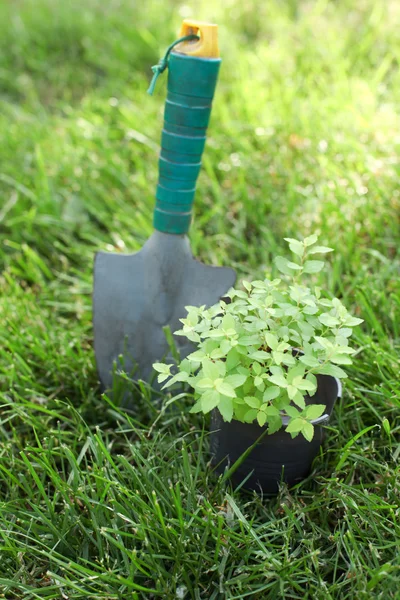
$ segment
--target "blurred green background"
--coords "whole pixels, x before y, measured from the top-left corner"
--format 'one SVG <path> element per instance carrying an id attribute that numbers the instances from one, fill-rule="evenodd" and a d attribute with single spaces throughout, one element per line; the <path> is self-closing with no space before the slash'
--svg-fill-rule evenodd
<path id="1" fill-rule="evenodd" d="M 4 0 L 0 5 L 0 452 L 0 590 L 6 598 L 314 598 L 399 598 L 398 528 L 399 384 L 400 261 L 399 114 L 400 3 L 395 0 L 294 0 L 198 2 L 111 0 Z M 159 408 L 151 405 L 145 391 L 135 413 L 127 416 L 100 395 L 92 350 L 91 297 L 93 254 L 98 250 L 137 251 L 151 233 L 166 75 L 160 77 L 153 97 L 146 95 L 152 67 L 177 35 L 185 16 L 218 22 L 222 65 L 195 203 L 195 217 L 190 234 L 194 254 L 207 263 L 234 266 L 240 275 L 252 278 L 274 271 L 273 256 L 287 252 L 282 238 L 320 233 L 320 242 L 336 249 L 318 283 L 343 299 L 348 308 L 365 320 L 354 340 L 359 350 L 314 474 L 294 492 L 283 491 L 277 500 L 244 499 L 209 477 L 207 446 L 201 417 L 187 417 L 188 405 L 183 404 L 179 416 L 163 416 L 151 430 Z M 172 498 L 169 484 L 178 480 L 181 489 Z"/>

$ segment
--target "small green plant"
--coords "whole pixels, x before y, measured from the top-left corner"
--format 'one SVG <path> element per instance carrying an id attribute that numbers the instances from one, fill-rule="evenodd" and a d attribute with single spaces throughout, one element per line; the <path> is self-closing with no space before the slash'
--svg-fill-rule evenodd
<path id="1" fill-rule="evenodd" d="M 350 315 L 339 299 L 324 298 L 319 287 L 308 288 L 301 281 L 303 276 L 321 271 L 325 265 L 323 261 L 310 259 L 313 255 L 331 252 L 331 248 L 316 245 L 317 236 L 313 235 L 301 241 L 285 238 L 295 256 L 294 263 L 279 255 L 275 260 L 276 266 L 286 279 L 243 281 L 244 290 L 231 289 L 228 295 L 230 302 L 221 301 L 211 308 L 189 306 L 187 317 L 181 320 L 183 328 L 175 333 L 186 337 L 197 345 L 197 349 L 179 364 L 177 374 L 171 375 L 171 365 L 156 363 L 153 367 L 159 372 L 158 379 L 161 383 L 169 379 L 164 388 L 179 382 L 187 382 L 193 388 L 196 401 L 190 412 L 207 413 L 217 408 L 225 421 L 257 422 L 261 426 L 268 425 L 268 433 L 274 433 L 282 427 L 282 416 L 290 417 L 285 429 L 294 437 L 301 433 L 311 442 L 314 432 L 312 422 L 323 414 L 326 406 L 310 402 L 317 389 L 317 373 L 342 378 L 347 377 L 340 365 L 351 365 L 354 351 L 349 345 L 352 328 L 363 321 Z"/>

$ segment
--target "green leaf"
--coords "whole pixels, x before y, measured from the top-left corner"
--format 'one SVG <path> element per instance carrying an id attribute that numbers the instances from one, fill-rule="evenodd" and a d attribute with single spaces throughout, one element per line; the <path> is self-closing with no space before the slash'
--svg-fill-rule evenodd
<path id="1" fill-rule="evenodd" d="M 201 397 L 194 405 L 190 410 L 189 412 L 192 413 L 198 413 L 203 411 L 201 399 Z"/>
<path id="2" fill-rule="evenodd" d="M 263 390 L 265 386 L 262 377 L 256 376 L 254 379 L 254 383 L 255 387 L 256 387 L 260 389 L 261 385 Z"/>
<path id="3" fill-rule="evenodd" d="M 298 389 L 302 391 L 314 392 L 315 390 L 315 386 L 312 382 L 307 380 L 300 377 L 294 379 L 293 384 Z"/>
<path id="4" fill-rule="evenodd" d="M 244 417 L 248 410 L 249 410 L 247 405 L 245 404 L 241 405 L 237 405 L 235 402 L 234 411 L 234 419 L 238 420 L 241 422 L 245 422 Z"/>
<path id="5" fill-rule="evenodd" d="M 224 381 L 230 385 L 235 389 L 235 388 L 239 387 L 244 384 L 247 378 L 245 375 L 239 374 L 234 374 L 226 377 Z"/>
<path id="6" fill-rule="evenodd" d="M 277 256 L 274 261 L 276 266 L 281 273 L 292 276 L 293 274 L 291 270 L 288 266 L 289 261 L 285 258 L 281 256 Z"/>
<path id="7" fill-rule="evenodd" d="M 300 361 L 310 368 L 317 367 L 321 364 L 320 363 L 318 360 L 318 359 L 311 355 L 306 355 L 304 356 L 300 356 L 299 359 Z"/>
<path id="8" fill-rule="evenodd" d="M 276 374 L 278 375 L 273 375 L 268 377 L 268 380 L 272 383 L 280 387 L 285 388 L 288 386 L 287 382 L 283 375 Z"/>
<path id="9" fill-rule="evenodd" d="M 226 353 L 220 348 L 216 348 L 211 352 L 210 357 L 211 359 L 216 360 L 224 357 Z"/>
<path id="10" fill-rule="evenodd" d="M 280 419 L 280 413 L 279 409 L 271 405 L 265 406 L 264 404 L 261 408 L 267 415 L 269 417 L 279 417 Z"/>
<path id="11" fill-rule="evenodd" d="M 344 322 L 345 325 L 349 327 L 353 327 L 364 322 L 363 319 L 361 319 L 348 315 Z"/>
<path id="12" fill-rule="evenodd" d="M 236 326 L 236 322 L 232 314 L 226 314 L 223 318 L 221 324 L 222 329 L 227 330 L 231 329 L 235 330 Z"/>
<path id="13" fill-rule="evenodd" d="M 250 292 L 252 287 L 251 283 L 250 283 L 247 281 L 243 280 L 242 283 L 243 287 L 249 292 Z"/>
<path id="14" fill-rule="evenodd" d="M 260 427 L 263 427 L 265 424 L 267 419 L 267 415 L 264 413 L 266 412 L 258 411 L 257 416 L 257 420 Z"/>
<path id="15" fill-rule="evenodd" d="M 247 294 L 244 292 L 240 290 L 233 290 L 233 288 L 229 294 L 226 294 L 232 298 L 237 297 L 241 299 L 247 299 Z"/>
<path id="16" fill-rule="evenodd" d="M 197 333 L 193 332 L 183 329 L 174 332 L 175 335 L 185 336 L 187 339 L 195 343 L 199 343 L 201 342 L 201 338 L 200 337 Z"/>
<path id="17" fill-rule="evenodd" d="M 315 404 L 316 405 L 311 405 L 306 408 L 305 415 L 307 419 L 312 420 L 318 419 L 325 411 L 326 409 L 325 405 L 321 405 Z"/>
<path id="18" fill-rule="evenodd" d="M 234 344 L 235 340 L 231 339 L 229 340 L 225 339 L 220 342 L 220 346 L 219 347 L 221 351 L 225 356 L 229 352 Z"/>
<path id="19" fill-rule="evenodd" d="M 206 389 L 213 388 L 214 386 L 214 381 L 209 378 L 203 378 L 198 381 L 196 381 L 195 386 L 195 388 Z"/>
<path id="20" fill-rule="evenodd" d="M 247 378 L 249 375 L 249 368 L 247 368 L 241 365 L 238 365 L 237 368 L 237 373 L 240 374 L 245 375 Z"/>
<path id="21" fill-rule="evenodd" d="M 271 350 L 276 350 L 277 347 L 279 343 L 278 338 L 274 335 L 272 333 L 266 332 L 264 338 L 265 336 L 265 340 L 269 348 L 271 348 Z"/>
<path id="22" fill-rule="evenodd" d="M 305 406 L 305 401 L 303 396 L 300 391 L 297 391 L 293 398 L 293 401 L 299 408 L 304 409 L 306 405 Z"/>
<path id="23" fill-rule="evenodd" d="M 244 398 L 240 397 L 236 397 L 234 400 L 234 407 L 238 406 L 239 405 L 245 405 L 245 403 Z"/>
<path id="24" fill-rule="evenodd" d="M 208 390 L 201 396 L 201 401 L 202 411 L 206 414 L 218 405 L 220 400 L 220 394 L 215 390 Z"/>
<path id="25" fill-rule="evenodd" d="M 210 338 L 220 339 L 224 337 L 224 333 L 222 330 L 218 329 L 214 329 L 207 332 L 207 336 Z M 203 338 L 205 336 L 204 332 L 203 334 Z"/>
<path id="26" fill-rule="evenodd" d="M 315 246 L 315 247 L 310 249 L 308 252 L 308 254 L 324 253 L 328 253 L 334 251 L 333 249 L 328 247 L 322 246 Z"/>
<path id="27" fill-rule="evenodd" d="M 188 374 L 189 376 L 192 372 L 192 366 L 190 362 L 187 358 L 186 358 L 182 360 L 179 365 L 179 370 Z"/>
<path id="28" fill-rule="evenodd" d="M 258 411 L 255 409 L 251 409 L 245 413 L 244 417 L 244 421 L 248 423 L 253 422 L 257 417 Z"/>
<path id="29" fill-rule="evenodd" d="M 302 418 L 294 418 L 293 420 L 292 418 L 285 430 L 289 433 L 298 433 L 303 430 L 304 424 L 306 421 Z"/>
<path id="30" fill-rule="evenodd" d="M 311 442 L 313 438 L 314 434 L 314 428 L 312 424 L 308 422 L 305 422 L 301 432 L 307 441 Z"/>
<path id="31" fill-rule="evenodd" d="M 282 420 L 280 416 L 273 416 L 275 417 L 270 417 L 268 421 L 268 434 L 270 435 L 278 431 L 282 428 Z"/>
<path id="32" fill-rule="evenodd" d="M 270 367 L 270 371 L 273 375 L 277 375 L 284 376 L 284 372 L 282 368 L 282 367 L 274 365 Z"/>
<path id="33" fill-rule="evenodd" d="M 253 352 L 248 356 L 252 359 L 259 360 L 265 360 L 269 358 L 270 358 L 270 353 L 263 351 L 258 350 L 258 351 Z"/>
<path id="34" fill-rule="evenodd" d="M 345 354 L 350 355 L 355 353 L 356 352 L 355 349 L 354 349 L 347 345 L 337 345 L 339 346 L 334 346 L 335 350 L 335 353 L 341 354 Z M 345 340 L 345 338 L 342 338 L 342 340 Z"/>
<path id="35" fill-rule="evenodd" d="M 289 367 L 295 364 L 296 364 L 296 359 L 290 354 L 284 354 L 285 358 L 282 360 L 282 364 L 287 366 Z"/>
<path id="36" fill-rule="evenodd" d="M 158 383 L 161 383 L 165 381 L 171 375 L 169 374 L 164 374 L 160 373 L 157 377 L 157 378 Z"/>
<path id="37" fill-rule="evenodd" d="M 315 331 L 313 326 L 308 323 L 308 322 L 299 320 L 298 322 L 297 320 L 297 324 L 302 334 L 309 337 L 313 336 Z"/>
<path id="38" fill-rule="evenodd" d="M 237 335 L 236 329 L 231 328 L 231 329 L 224 330 L 226 336 L 235 340 L 238 336 Z"/>
<path id="39" fill-rule="evenodd" d="M 265 291 L 268 289 L 266 285 L 265 281 L 259 280 L 256 280 L 252 281 L 252 283 L 253 288 L 254 288 Z"/>
<path id="40" fill-rule="evenodd" d="M 347 375 L 345 371 L 344 371 L 339 367 L 335 365 L 331 364 L 328 363 L 322 367 L 318 368 L 317 372 L 321 374 L 330 375 L 337 378 L 342 379 L 347 378 Z"/>
<path id="41" fill-rule="evenodd" d="M 280 365 L 284 360 L 286 356 L 284 352 L 273 351 L 272 354 L 273 360 L 274 360 L 276 364 Z"/>
<path id="42" fill-rule="evenodd" d="M 261 403 L 261 401 L 257 398 L 253 396 L 246 396 L 244 399 L 245 403 L 249 406 L 253 408 L 259 408 Z"/>
<path id="43" fill-rule="evenodd" d="M 328 327 L 335 327 L 340 324 L 340 320 L 333 316 L 328 313 L 322 313 L 322 314 L 318 316 L 318 320 L 324 325 Z"/>
<path id="44" fill-rule="evenodd" d="M 331 342 L 326 338 L 319 336 L 315 336 L 315 340 L 325 349 L 329 349 L 333 348 L 333 346 Z"/>
<path id="45" fill-rule="evenodd" d="M 188 381 L 189 377 L 189 374 L 185 372 L 179 372 L 171 378 L 163 387 L 163 389 L 177 382 L 184 382 Z"/>
<path id="46" fill-rule="evenodd" d="M 218 370 L 219 374 L 220 377 L 224 377 L 226 373 L 226 366 L 224 361 L 219 360 L 215 362 L 215 364 Z"/>
<path id="47" fill-rule="evenodd" d="M 154 363 L 153 365 L 153 369 L 158 372 L 163 374 L 167 374 L 170 375 L 170 370 L 172 366 L 171 364 L 159 363 Z"/>
<path id="48" fill-rule="evenodd" d="M 225 396 L 227 396 L 231 398 L 235 398 L 236 394 L 233 387 L 223 379 L 220 383 L 217 379 L 216 386 L 216 388 L 219 393 Z"/>
<path id="49" fill-rule="evenodd" d="M 170 379 L 163 385 L 161 389 L 163 390 L 173 385 L 176 381 L 175 376 Z"/>
<path id="50" fill-rule="evenodd" d="M 305 262 L 304 267 L 304 273 L 316 273 L 320 272 L 323 268 L 324 266 L 324 262 L 320 261 L 312 260 L 310 260 Z"/>
<path id="51" fill-rule="evenodd" d="M 288 382 L 296 386 L 296 384 L 294 380 L 300 378 L 300 381 L 303 377 L 306 370 L 304 366 L 300 364 L 298 364 L 287 371 L 287 378 Z"/>
<path id="52" fill-rule="evenodd" d="M 332 356 L 330 356 L 330 361 L 333 363 L 341 365 L 351 365 L 353 362 L 351 358 L 349 356 L 341 354 L 335 354 Z"/>
<path id="53" fill-rule="evenodd" d="M 252 369 L 253 371 L 256 375 L 260 375 L 262 370 L 262 368 L 260 364 L 258 362 L 254 362 L 252 365 Z"/>
<path id="54" fill-rule="evenodd" d="M 187 360 L 195 362 L 200 362 L 206 357 L 206 353 L 202 350 L 198 350 L 192 353 L 187 356 Z"/>
<path id="55" fill-rule="evenodd" d="M 349 338 L 352 334 L 353 332 L 351 328 L 339 328 L 341 329 L 337 330 L 337 335 L 342 337 L 345 338 Z"/>
<path id="56" fill-rule="evenodd" d="M 263 402 L 268 402 L 276 398 L 280 395 L 281 391 L 282 390 L 278 387 L 274 386 L 269 386 L 265 391 L 263 395 Z"/>
<path id="57" fill-rule="evenodd" d="M 225 421 L 229 422 L 232 420 L 233 416 L 233 402 L 231 398 L 227 397 L 222 397 L 218 405 L 218 409 L 222 416 L 224 420 Z"/>
<path id="58" fill-rule="evenodd" d="M 210 379 L 213 381 L 220 377 L 220 372 L 218 367 L 217 364 L 208 359 L 204 359 L 202 363 L 202 369 L 205 376 L 205 377 Z"/>
<path id="59" fill-rule="evenodd" d="M 305 249 L 304 244 L 301 242 L 297 240 L 290 238 L 284 238 L 284 240 L 288 242 L 290 250 L 295 254 L 300 257 L 302 257 L 304 253 Z"/>
<path id="60" fill-rule="evenodd" d="M 294 418 L 298 418 L 300 415 L 299 411 L 294 407 L 289 405 L 285 409 L 286 414 L 291 417 Z"/>
<path id="61" fill-rule="evenodd" d="M 249 346 L 259 344 L 259 336 L 257 335 L 253 335 L 251 336 L 244 336 L 240 337 L 238 341 L 240 346 Z"/>
<path id="62" fill-rule="evenodd" d="M 287 391 L 289 399 L 293 400 L 298 391 L 296 387 L 292 385 L 288 385 L 287 387 Z"/>
<path id="63" fill-rule="evenodd" d="M 332 308 L 333 306 L 332 300 L 331 299 L 323 298 L 319 300 L 319 304 L 322 306 Z"/>
<path id="64" fill-rule="evenodd" d="M 200 349 L 201 350 L 203 350 L 205 354 L 209 354 L 215 349 L 219 347 L 219 345 L 218 341 L 210 339 L 206 339 L 203 343 Z"/>
<path id="65" fill-rule="evenodd" d="M 310 382 L 311 382 L 315 389 L 316 391 L 318 384 L 318 382 L 316 376 L 312 373 L 308 373 L 306 377 L 306 379 Z M 309 395 L 313 395 L 314 394 L 310 392 Z"/>
<path id="66" fill-rule="evenodd" d="M 303 267 L 302 266 L 290 261 L 287 262 L 287 267 L 292 270 L 302 270 Z"/>
<path id="67" fill-rule="evenodd" d="M 240 356 L 236 349 L 232 348 L 228 353 L 226 357 L 226 365 L 227 371 L 230 371 L 240 363 Z"/>
<path id="68" fill-rule="evenodd" d="M 316 243 L 318 239 L 318 235 L 314 234 L 310 235 L 312 236 L 307 237 L 303 240 L 304 244 L 308 247 Z"/>

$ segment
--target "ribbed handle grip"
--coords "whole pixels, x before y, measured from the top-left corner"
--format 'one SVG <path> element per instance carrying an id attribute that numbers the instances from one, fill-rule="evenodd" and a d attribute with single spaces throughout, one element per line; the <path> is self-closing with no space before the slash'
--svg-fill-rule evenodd
<path id="1" fill-rule="evenodd" d="M 201 159 L 206 139 L 206 135 L 221 59 L 217 58 L 204 58 L 171 52 L 169 60 L 168 69 L 168 90 L 164 115 L 164 124 L 161 141 L 161 151 L 159 161 L 159 178 L 156 194 L 156 204 L 154 214 L 154 228 L 165 233 L 184 234 L 189 230 L 196 183 L 201 165 Z"/>

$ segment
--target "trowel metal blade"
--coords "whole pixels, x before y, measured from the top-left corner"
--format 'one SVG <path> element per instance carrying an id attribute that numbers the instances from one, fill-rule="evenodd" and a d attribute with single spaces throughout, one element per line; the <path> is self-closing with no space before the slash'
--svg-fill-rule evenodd
<path id="1" fill-rule="evenodd" d="M 194 259 L 186 236 L 165 234 L 156 230 L 138 253 L 127 255 L 100 252 L 96 255 L 94 273 L 93 312 L 95 353 L 99 376 L 104 388 L 110 389 L 113 381 L 114 364 L 128 374 L 133 371 L 132 379 L 149 381 L 153 371 L 152 365 L 168 354 L 168 346 L 163 329 L 167 324 L 173 332 L 181 327 L 180 319 L 186 316 L 185 306 L 214 305 L 235 284 L 236 272 L 230 268 L 207 266 Z M 175 342 L 182 358 L 192 351 L 192 345 L 185 337 L 175 336 Z"/>

